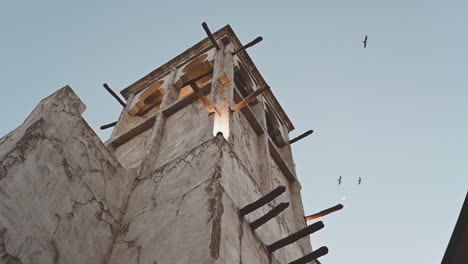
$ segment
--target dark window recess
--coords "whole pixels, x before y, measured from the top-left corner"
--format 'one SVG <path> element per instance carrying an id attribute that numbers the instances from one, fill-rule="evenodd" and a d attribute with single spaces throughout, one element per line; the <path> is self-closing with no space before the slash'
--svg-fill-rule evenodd
<path id="1" fill-rule="evenodd" d="M 278 143 L 275 136 L 273 130 L 274 132 L 274 127 L 272 123 L 272 122 L 268 116 L 269 115 L 266 115 L 267 131 L 270 137 L 275 144 L 276 145 L 278 145 Z"/>
<path id="2" fill-rule="evenodd" d="M 238 90 L 242 96 L 244 98 L 248 96 L 249 94 L 248 90 L 247 86 L 248 87 L 241 75 L 240 76 L 239 72 L 236 72 L 234 77 L 234 81 L 236 86 Z"/>
<path id="3" fill-rule="evenodd" d="M 286 141 L 282 131 L 282 125 L 277 118 L 269 106 L 267 106 L 265 114 L 266 118 L 267 128 L 267 132 L 274 143 L 277 147 L 282 147 L 285 145 Z"/>

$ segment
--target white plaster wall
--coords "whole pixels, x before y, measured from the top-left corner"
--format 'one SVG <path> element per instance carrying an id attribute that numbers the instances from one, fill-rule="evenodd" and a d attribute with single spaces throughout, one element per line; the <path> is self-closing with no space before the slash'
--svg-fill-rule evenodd
<path id="1" fill-rule="evenodd" d="M 255 181 L 230 144 L 225 143 L 223 147 L 223 168 L 222 185 L 227 197 L 229 197 L 231 206 L 226 208 L 237 207 L 237 213 L 239 209 L 263 196 L 259 186 Z M 263 245 L 269 245 L 290 234 L 295 231 L 295 221 L 293 222 L 286 220 L 292 213 L 291 204 L 285 211 L 259 228 L 252 232 L 250 227 L 242 229 L 244 234 L 248 233 L 253 235 L 242 237 L 242 244 L 253 245 L 257 243 L 263 243 Z M 297 243 L 294 243 L 273 253 L 271 261 L 279 261 L 279 263 L 287 263 L 305 255 Z M 231 234 L 223 238 L 222 242 L 231 245 L 230 248 L 235 247 L 236 243 L 232 241 L 232 234 L 233 234 L 239 232 L 239 219 L 231 217 L 236 213 L 230 212 L 231 216 L 223 215 L 223 234 Z M 248 223 L 252 222 L 265 214 L 281 201 L 286 201 L 290 202 L 287 191 L 272 202 L 243 217 Z M 240 252 L 240 247 L 237 245 L 237 254 L 242 256 L 246 255 L 243 263 L 256 263 L 255 261 L 262 261 L 262 254 L 252 252 L 247 254 L 247 251 Z M 235 259 L 235 253 L 229 253 L 227 259 Z M 247 255 L 249 255 L 253 259 L 248 259 Z M 226 218 L 230 222 L 224 222 Z M 279 185 L 274 185 L 273 188 L 277 187 Z M 225 209 L 226 214 L 230 213 Z"/>
<path id="2" fill-rule="evenodd" d="M 201 100 L 197 100 L 168 117 L 165 121 L 160 143 L 158 159 L 155 161 L 158 167 L 163 165 L 175 159 L 186 151 L 192 149 L 201 144 L 201 143 L 213 138 L 213 121 L 214 115 L 209 113 L 200 101 Z"/>
<path id="3" fill-rule="evenodd" d="M 220 156 L 220 145 L 214 137 L 189 151 L 181 152 L 180 156 L 160 167 L 153 173 L 143 178 L 138 178 L 133 187 L 123 223 L 123 228 L 117 240 L 109 263 L 156 263 L 160 264 L 169 263 L 212 263 L 219 255 L 220 224 L 223 207 L 221 200 L 221 190 L 219 182 L 220 172 L 219 166 Z"/>
<path id="4" fill-rule="evenodd" d="M 133 171 L 124 170 L 82 118 L 81 114 L 85 107 L 69 87 L 65 87 L 42 101 L 21 126 L 0 140 L 0 242 L 1 260 L 7 263 L 106 263 L 114 240 L 120 227 L 119 220 L 122 216 L 122 211 L 130 185 L 133 180 Z"/>
<path id="5" fill-rule="evenodd" d="M 149 129 L 136 136 L 117 148 L 114 153 L 115 157 L 117 158 L 124 168 L 138 168 L 143 160 L 143 156 L 145 152 L 145 148 L 146 142 L 150 136 L 152 129 Z"/>
<path id="6" fill-rule="evenodd" d="M 246 169 L 258 185 L 261 183 L 260 175 L 259 152 L 259 138 L 248 121 L 240 111 L 233 114 L 232 113 L 231 140 L 234 151 L 237 155 L 241 162 L 241 163 L 245 165 Z"/>

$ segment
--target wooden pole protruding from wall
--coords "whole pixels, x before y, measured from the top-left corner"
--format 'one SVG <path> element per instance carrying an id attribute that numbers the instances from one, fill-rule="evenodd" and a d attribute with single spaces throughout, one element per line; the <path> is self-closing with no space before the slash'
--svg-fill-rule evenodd
<path id="1" fill-rule="evenodd" d="M 271 252 L 273 252 L 298 240 L 319 230 L 323 228 L 324 226 L 323 222 L 319 221 L 300 230 L 272 244 L 267 246 L 267 249 Z"/>
<path id="2" fill-rule="evenodd" d="M 117 121 L 101 126 L 100 129 L 102 130 L 109 129 L 107 128 L 114 127 L 117 123 Z"/>
<path id="3" fill-rule="evenodd" d="M 208 99 L 209 98 L 206 98 L 200 90 L 200 87 L 194 82 L 193 81 L 190 85 L 195 93 L 196 93 L 203 104 L 210 113 L 215 113 L 216 111 L 214 107 Z"/>
<path id="4" fill-rule="evenodd" d="M 308 221 L 313 220 L 318 218 L 329 214 L 340 210 L 343 209 L 343 205 L 341 204 L 337 204 L 339 205 L 334 206 L 319 212 L 305 217 L 306 221 Z"/>
<path id="5" fill-rule="evenodd" d="M 241 51 L 242 51 L 255 45 L 263 40 L 263 38 L 259 36 L 260 37 L 258 37 L 252 41 L 241 47 L 235 51 L 231 53 L 233 56 L 240 52 Z"/>
<path id="6" fill-rule="evenodd" d="M 125 102 L 109 87 L 105 82 L 103 85 L 106 90 L 125 108 L 127 106 Z"/>
<path id="7" fill-rule="evenodd" d="M 239 213 L 242 217 L 252 212 L 271 201 L 286 191 L 286 187 L 282 185 L 281 185 L 276 188 L 264 196 L 240 209 Z"/>
<path id="8" fill-rule="evenodd" d="M 287 202 L 282 202 L 267 213 L 263 216 L 259 218 L 251 223 L 250 224 L 251 229 L 254 230 L 261 226 L 267 222 L 275 217 L 287 208 L 289 207 L 289 203 Z"/>
<path id="9" fill-rule="evenodd" d="M 246 106 L 258 96 L 262 93 L 270 89 L 271 88 L 267 85 L 265 85 L 261 88 L 256 90 L 245 98 L 240 102 L 234 106 L 230 108 L 233 112 L 237 111 L 241 109 Z"/>
<path id="10" fill-rule="evenodd" d="M 313 130 L 309 130 L 304 133 L 298 136 L 291 140 L 289 140 L 289 144 L 292 144 L 304 138 L 313 133 Z"/>
<path id="11" fill-rule="evenodd" d="M 183 83 L 184 84 L 180 85 L 181 86 L 176 88 L 181 88 L 187 85 L 191 85 L 192 83 L 196 83 L 196 82 L 213 73 L 213 70 L 211 70 L 207 72 L 203 74 L 202 74 L 199 76 Z"/>
<path id="12" fill-rule="evenodd" d="M 324 246 L 296 260 L 289 263 L 290 264 L 305 264 L 315 260 L 320 257 L 324 256 L 324 255 L 328 254 L 328 248 Z M 316 261 L 316 263 L 321 263 L 317 261 Z"/>
<path id="13" fill-rule="evenodd" d="M 220 50 L 220 48 L 211 32 L 206 22 L 204 22 L 203 21 L 202 26 L 204 29 L 208 37 L 216 49 L 216 50 Z"/>
<path id="14" fill-rule="evenodd" d="M 177 88 L 181 88 L 188 85 L 191 86 L 192 90 L 196 93 L 199 98 L 210 113 L 214 113 L 216 112 L 215 108 L 208 99 L 203 94 L 200 90 L 200 88 L 196 83 L 196 82 L 213 73 L 213 69 L 195 78 L 185 82 Z"/>

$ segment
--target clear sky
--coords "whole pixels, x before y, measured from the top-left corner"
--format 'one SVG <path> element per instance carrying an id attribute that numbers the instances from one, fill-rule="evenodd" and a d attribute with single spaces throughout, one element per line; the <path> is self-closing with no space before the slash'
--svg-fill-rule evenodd
<path id="1" fill-rule="evenodd" d="M 293 145 L 296 167 L 303 188 L 302 193 L 306 213 L 313 213 L 338 203 L 344 204 L 344 210 L 323 218 L 325 228 L 312 236 L 313 247 L 328 246 L 330 253 L 321 259 L 324 264 L 440 263 L 468 188 L 468 74 L 468 1 L 400 0 L 261 1 L 104 1 L 1 1 L 0 7 L 0 86 L 2 101 L 0 105 L 0 136 L 19 126 L 39 101 L 63 86 L 69 84 L 88 106 L 84 117 L 105 141 L 110 132 L 101 132 L 98 126 L 117 120 L 121 106 L 101 87 L 104 82 L 119 91 L 204 38 L 205 34 L 200 24 L 205 20 L 213 31 L 229 23 L 244 44 L 260 35 L 265 40 L 247 51 L 297 128 L 291 137 L 312 128 L 316 133 Z M 363 50 L 361 41 L 366 33 L 369 37 L 368 47 Z M 337 178 L 342 175 L 343 184 L 337 187 Z M 363 177 L 363 184 L 357 185 L 357 177 Z"/>

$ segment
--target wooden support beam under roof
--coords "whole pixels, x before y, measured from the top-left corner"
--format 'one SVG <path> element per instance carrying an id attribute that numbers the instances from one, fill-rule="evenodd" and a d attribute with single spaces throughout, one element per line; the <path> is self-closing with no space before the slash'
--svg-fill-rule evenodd
<path id="1" fill-rule="evenodd" d="M 125 108 L 127 106 L 125 102 L 123 102 L 123 100 L 106 84 L 108 83 L 104 83 L 103 85 L 106 90 Z"/>
<path id="2" fill-rule="evenodd" d="M 204 22 L 203 21 L 202 26 L 206 33 L 208 37 L 216 49 L 216 50 L 220 50 L 220 48 L 215 39 L 208 26 L 206 22 Z"/>
<path id="3" fill-rule="evenodd" d="M 234 106 L 230 108 L 233 112 L 237 111 L 245 107 L 246 106 L 258 96 L 262 93 L 270 89 L 271 88 L 267 85 L 265 85 L 261 88 L 256 90 L 245 98 L 240 102 Z"/>
<path id="4" fill-rule="evenodd" d="M 263 40 L 263 38 L 259 36 L 260 37 L 258 37 L 252 41 L 248 43 L 245 45 L 244 45 L 235 51 L 231 53 L 233 56 L 240 52 L 257 44 Z"/>
<path id="5" fill-rule="evenodd" d="M 210 113 L 214 113 L 216 112 L 215 108 L 208 99 L 208 98 L 204 96 L 200 89 L 200 87 L 195 83 L 197 82 L 192 82 L 190 85 L 195 93 L 196 93 L 203 104 Z"/>

